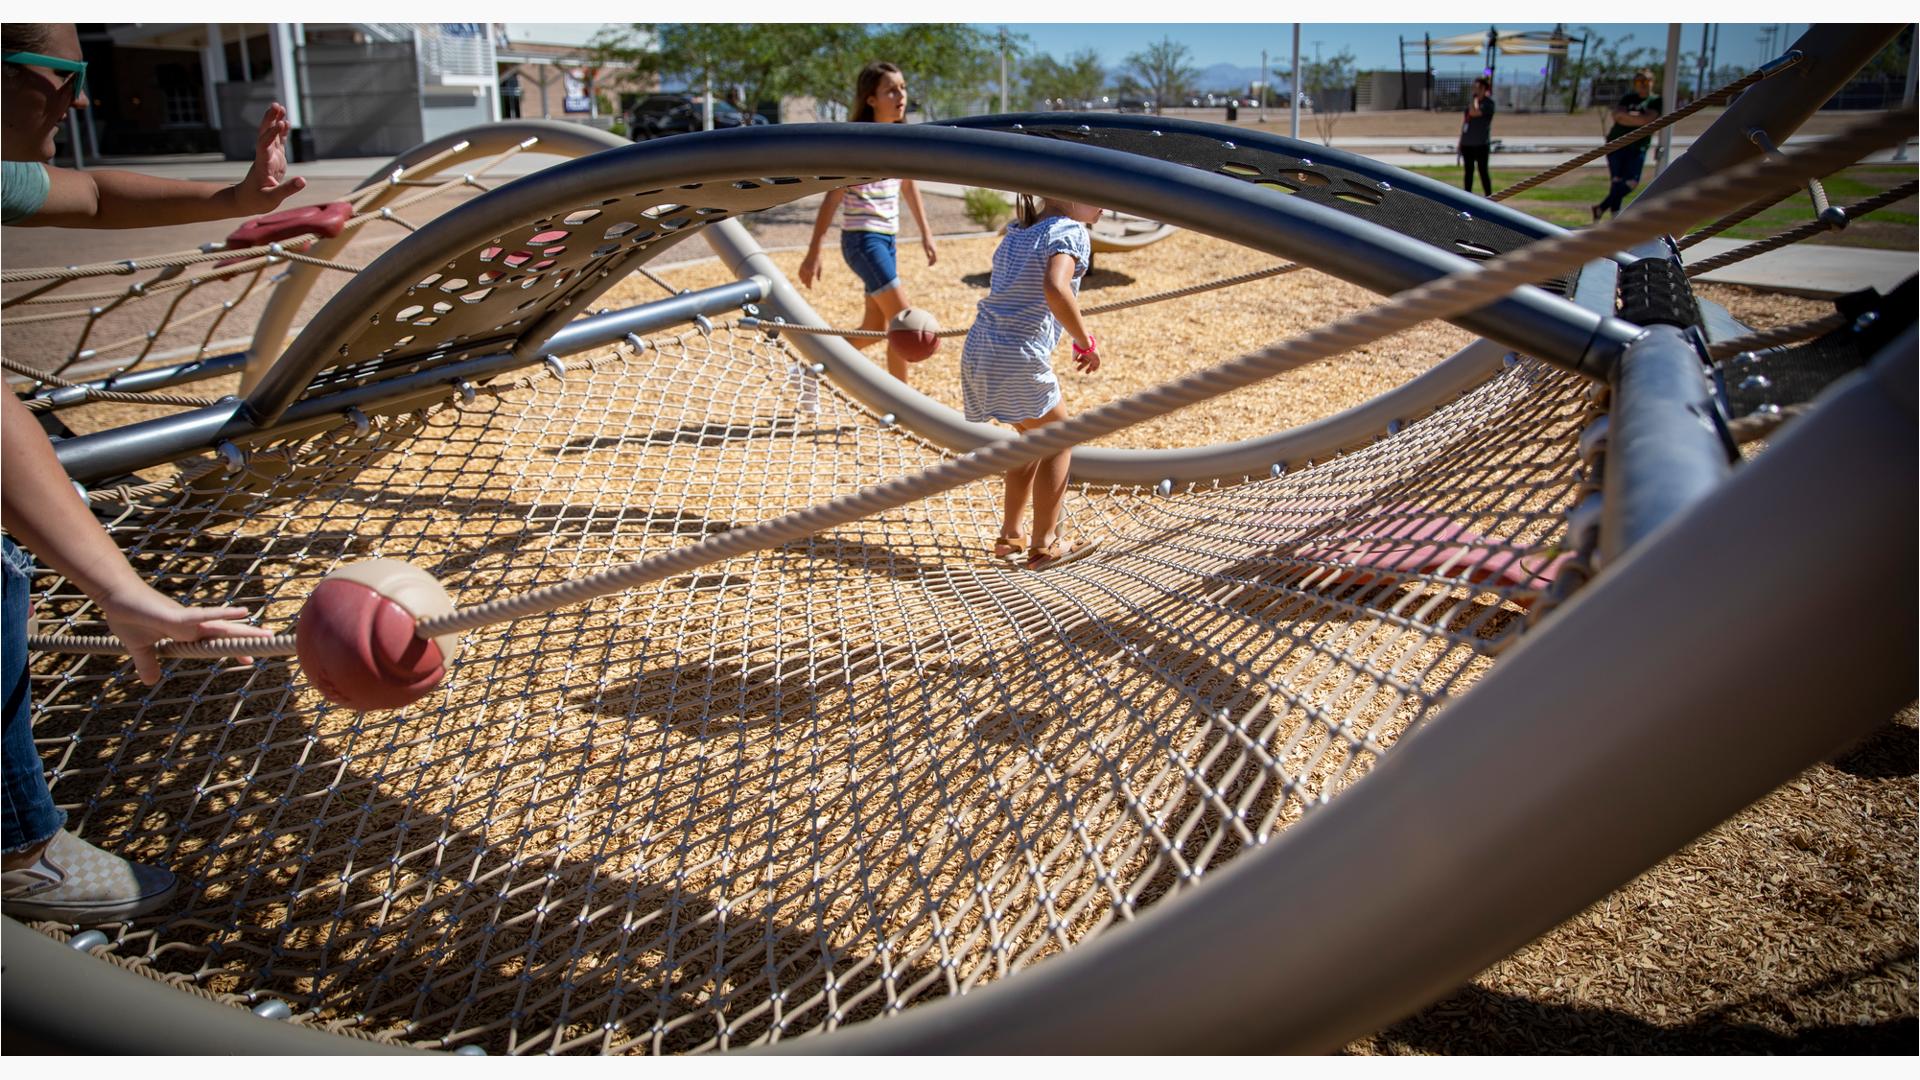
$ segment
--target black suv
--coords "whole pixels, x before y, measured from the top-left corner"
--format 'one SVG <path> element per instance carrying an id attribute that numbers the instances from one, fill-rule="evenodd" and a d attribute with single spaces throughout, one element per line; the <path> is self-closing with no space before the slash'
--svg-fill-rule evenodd
<path id="1" fill-rule="evenodd" d="M 704 104 L 698 96 L 690 93 L 661 93 L 646 96 L 630 110 L 626 118 L 629 136 L 634 141 L 704 130 Z M 713 122 L 715 129 L 767 124 L 767 118 L 756 113 L 745 113 L 725 101 L 715 100 L 713 104 Z"/>

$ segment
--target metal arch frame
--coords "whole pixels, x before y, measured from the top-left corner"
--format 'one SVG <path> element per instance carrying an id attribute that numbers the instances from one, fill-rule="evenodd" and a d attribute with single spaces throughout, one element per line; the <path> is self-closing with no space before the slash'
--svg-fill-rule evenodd
<path id="1" fill-rule="evenodd" d="M 366 313 L 459 253 L 476 250 L 498 234 L 553 212 L 646 188 L 725 182 L 764 176 L 900 175 L 988 186 L 1014 179 L 1037 194 L 1093 200 L 1290 258 L 1381 293 L 1395 292 L 1472 266 L 1469 261 L 1350 215 L 1284 197 L 1229 177 L 1111 150 L 999 132 L 934 127 L 900 128 L 889 125 L 800 125 L 771 129 L 743 129 L 671 137 L 566 163 L 476 198 L 423 227 L 344 285 L 247 398 L 245 407 L 257 422 L 271 423 L 334 358 L 333 345 L 358 328 Z M 1534 288 L 1524 288 L 1458 320 L 1460 325 L 1520 351 L 1599 377 L 1638 329 Z M 565 312 L 552 312 L 523 336 L 513 351 L 534 357 L 564 324 Z M 1152 463 L 1112 477 L 1119 482 L 1165 479 L 1167 465 Z M 826 186 L 820 181 L 796 183 L 762 205 L 777 205 Z M 1272 460 L 1241 472 L 1265 472 Z"/>
<path id="2" fill-rule="evenodd" d="M 421 144 L 394 158 L 356 186 L 356 190 L 388 179 L 396 170 L 407 169 L 445 153 L 438 164 L 441 169 L 496 156 L 531 138 L 539 139 L 537 153 L 581 157 L 630 144 L 627 139 L 591 127 L 552 121 L 509 121 L 464 129 Z M 246 352 L 240 394 L 248 394 L 281 356 L 294 321 L 323 269 L 298 261 L 290 266 L 287 278 L 274 289 L 257 322 L 252 340 Z M 351 233 L 320 241 L 305 252 L 317 260 L 336 260 L 353 238 Z M 409 189 L 387 183 L 361 210 L 375 211 L 409 193 Z"/>

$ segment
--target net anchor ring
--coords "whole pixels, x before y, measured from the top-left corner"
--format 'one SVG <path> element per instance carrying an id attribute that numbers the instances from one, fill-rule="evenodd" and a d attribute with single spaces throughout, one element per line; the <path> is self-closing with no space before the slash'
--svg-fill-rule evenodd
<path id="1" fill-rule="evenodd" d="M 1578 441 L 1577 458 L 1585 465 L 1592 468 L 1606 451 L 1610 434 L 1610 417 L 1601 415 L 1584 429 Z"/>
<path id="2" fill-rule="evenodd" d="M 365 438 L 371 433 L 372 427 L 369 417 L 357 407 L 351 405 L 344 414 L 346 419 L 353 425 L 356 438 Z"/>
<path id="3" fill-rule="evenodd" d="M 477 398 L 477 390 L 469 380 L 463 378 L 453 381 L 452 386 L 459 396 L 461 405 L 465 406 L 473 404 Z"/>
<path id="4" fill-rule="evenodd" d="M 225 475 L 230 476 L 239 475 L 247 466 L 247 456 L 239 447 L 229 440 L 221 440 L 216 447 L 216 451 L 223 460 L 223 470 Z"/>
<path id="5" fill-rule="evenodd" d="M 641 338 L 635 333 L 630 332 L 624 336 L 624 340 L 634 351 L 636 355 L 643 353 L 647 347 L 645 340 Z"/>
<path id="6" fill-rule="evenodd" d="M 554 379 L 564 382 L 567 370 L 565 363 L 556 355 L 548 354 L 543 359 L 544 366 Z"/>
<path id="7" fill-rule="evenodd" d="M 713 330 L 713 323 L 703 314 L 696 314 L 692 320 L 695 326 L 699 329 L 703 336 L 711 337 Z"/>

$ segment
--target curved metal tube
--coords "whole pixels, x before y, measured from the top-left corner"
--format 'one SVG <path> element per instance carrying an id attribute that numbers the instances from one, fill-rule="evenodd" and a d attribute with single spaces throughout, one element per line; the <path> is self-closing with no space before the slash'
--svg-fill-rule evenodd
<path id="1" fill-rule="evenodd" d="M 629 144 L 625 138 L 584 125 L 547 121 L 511 121 L 471 127 L 416 146 L 396 157 L 356 186 L 356 190 L 383 180 L 396 172 L 445 153 L 438 164 L 447 167 L 495 156 L 530 138 L 537 138 L 541 153 L 582 156 Z M 257 323 L 242 376 L 240 394 L 248 393 L 282 354 L 288 332 L 323 268 L 297 262 L 290 264 L 287 278 L 274 289 Z M 305 252 L 315 258 L 334 261 L 354 237 L 350 232 L 315 244 Z M 410 190 L 389 185 L 365 205 L 364 210 L 377 210 Z"/>
<path id="2" fill-rule="evenodd" d="M 782 175 L 798 177 L 873 175 L 925 178 L 994 187 L 1014 179 L 1036 194 L 1095 202 L 1220 237 L 1312 266 L 1384 295 L 1471 267 L 1470 261 L 1347 214 L 1277 195 L 1236 179 L 1112 150 L 1010 134 L 930 126 L 816 124 L 717 131 L 670 137 L 555 166 L 528 180 L 506 185 L 433 220 L 345 284 L 247 400 L 263 423 L 278 415 L 318 372 L 333 362 L 335 344 L 357 329 L 363 317 L 445 262 L 480 248 L 500 231 L 525 225 L 558 208 L 629 197 L 637 189 Z M 1528 286 L 1459 319 L 1457 324 L 1527 354 L 1596 376 L 1638 329 Z M 760 187 L 753 209 L 781 205 L 831 181 Z M 519 349 L 534 350 L 565 321 L 555 312 L 522 339 Z"/>
<path id="3" fill-rule="evenodd" d="M 1509 350 L 1484 338 L 1403 385 L 1341 413 L 1271 435 L 1236 442 L 1173 450 L 1138 450 L 1097 447 L 1077 447 L 1072 458 L 1072 479 L 1083 483 L 1151 485 L 1167 479 L 1177 484 L 1267 476 L 1275 465 L 1287 467 L 1364 445 L 1383 434 L 1392 422 L 1415 420 L 1491 377 Z M 966 452 L 1006 437 L 1005 429 L 968 422 L 959 412 L 892 378 L 843 339 L 832 335 L 794 334 L 788 337 L 798 351 L 826 368 L 826 374 L 853 397 L 879 413 L 891 413 L 909 430 L 952 451 Z M 707 239 L 731 270 L 741 277 L 760 275 L 772 281 L 767 304 L 793 322 L 817 325 L 823 321 L 740 224 L 729 219 L 708 229 Z"/>

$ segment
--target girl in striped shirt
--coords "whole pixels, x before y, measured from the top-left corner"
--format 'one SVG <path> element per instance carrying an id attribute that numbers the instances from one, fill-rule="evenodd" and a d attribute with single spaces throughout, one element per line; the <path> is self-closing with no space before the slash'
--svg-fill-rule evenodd
<path id="1" fill-rule="evenodd" d="M 913 180 L 882 179 L 829 191 L 822 202 L 806 254 L 799 269 L 800 282 L 808 288 L 821 276 L 820 253 L 823 238 L 840 206 L 846 207 L 841 236 L 842 256 L 867 288 L 862 330 L 883 330 L 891 318 L 910 305 L 897 275 L 896 252 L 900 201 L 903 197 L 918 223 L 928 266 L 937 263 L 937 249 Z M 892 63 L 878 61 L 867 64 L 858 75 L 853 122 L 904 123 L 908 99 L 903 73 Z M 887 368 L 895 378 L 907 382 L 907 361 L 889 344 L 887 352 Z"/>
<path id="2" fill-rule="evenodd" d="M 1033 196 L 1020 196 L 1021 220 L 1009 226 L 993 257 L 988 296 L 979 303 L 976 319 L 965 339 L 961 363 L 965 415 L 970 422 L 1001 421 L 1022 432 L 1067 418 L 1062 393 L 1050 359 L 1063 333 L 1071 337 L 1074 364 L 1088 374 L 1100 368 L 1098 345 L 1082 320 L 1077 301 L 1078 286 L 1090 263 L 1089 225 L 1100 217 L 1100 207 L 1049 199 L 1037 206 Z M 1070 463 L 1070 449 L 1057 454 L 1013 469 L 1006 476 L 1002 526 L 994 554 L 1004 559 L 1026 549 L 1028 569 L 1039 570 L 1090 554 L 1095 542 L 1065 538 L 1059 527 Z M 1030 497 L 1033 510 L 1032 545 L 1020 526 Z"/>

